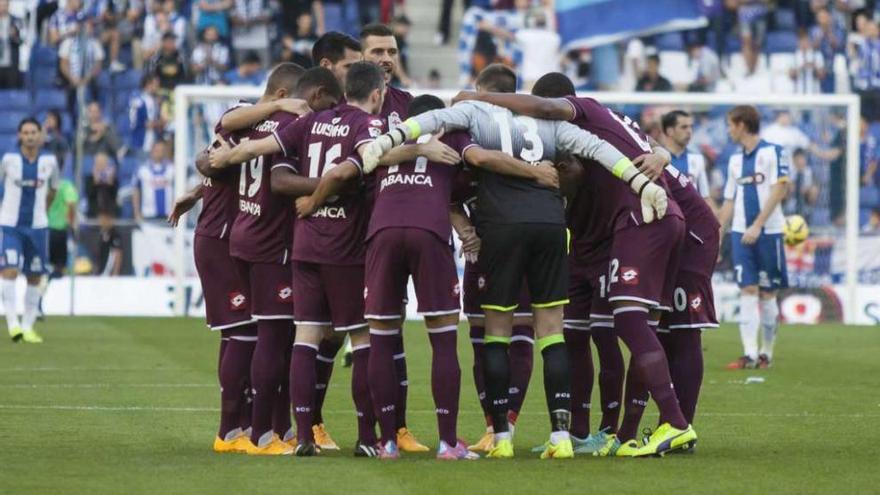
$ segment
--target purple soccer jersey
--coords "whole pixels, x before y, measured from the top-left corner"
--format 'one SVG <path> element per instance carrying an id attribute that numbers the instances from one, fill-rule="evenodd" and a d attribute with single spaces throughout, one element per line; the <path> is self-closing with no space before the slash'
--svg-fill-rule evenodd
<path id="1" fill-rule="evenodd" d="M 435 234 L 444 242 L 450 239 L 451 231 L 448 209 L 451 200 L 452 190 L 459 168 L 430 162 L 424 157 L 420 157 L 416 160 L 389 167 L 378 167 L 375 176 L 375 201 L 367 235 L 368 239 L 381 229 L 392 227 L 411 227 L 425 229 Z M 462 155 L 468 147 L 475 146 L 466 132 L 455 132 L 443 136 L 440 140 Z M 425 142 L 431 138 L 429 134 L 419 138 L 419 142 Z"/>
<path id="2" fill-rule="evenodd" d="M 409 105 L 413 99 L 412 94 L 403 90 L 388 85 L 384 98 L 383 105 L 378 115 L 383 121 L 387 129 L 392 129 L 396 127 L 408 118 Z"/>
<path id="3" fill-rule="evenodd" d="M 238 190 L 238 213 L 232 228 L 230 239 L 230 252 L 234 257 L 253 263 L 285 264 L 289 258 L 291 239 L 291 227 L 293 220 L 293 208 L 290 199 L 286 196 L 272 193 L 270 185 L 271 179 L 271 170 L 277 167 L 286 167 L 296 170 L 296 162 L 281 155 L 262 155 L 240 165 Z M 231 135 L 231 144 L 235 145 L 246 139 L 255 140 L 264 138 L 273 134 L 276 130 L 296 121 L 297 116 L 286 112 L 276 112 L 267 119 L 251 128 Z"/>
<path id="4" fill-rule="evenodd" d="M 696 272 L 707 277 L 711 277 L 716 263 L 719 246 L 719 234 L 720 224 L 709 206 L 689 178 L 670 165 L 666 167 L 664 174 L 672 196 L 680 207 L 684 215 L 686 226 L 686 241 L 680 269 Z"/>
<path id="5" fill-rule="evenodd" d="M 373 140 L 383 132 L 382 121 L 376 117 L 348 104 L 342 104 L 332 109 L 307 115 L 290 125 L 278 129 L 275 135 L 282 147 L 284 156 L 301 164 L 299 174 L 312 178 L 321 177 L 324 173 L 346 160 L 352 161 L 357 167 L 362 167 L 356 148 Z M 343 193 L 317 210 L 312 216 L 296 221 L 292 256 L 293 260 L 324 264 L 347 265 L 363 265 L 365 258 L 365 237 L 371 209 L 369 185 L 360 187 L 354 192 Z"/>
<path id="6" fill-rule="evenodd" d="M 195 230 L 195 234 L 218 239 L 228 239 L 231 228 L 238 213 L 237 192 L 239 185 L 240 167 L 230 166 L 213 177 L 204 177 L 202 181 L 203 185 L 202 210 L 199 216 Z M 213 131 L 228 140 L 234 134 L 223 129 L 219 120 Z M 237 108 L 248 104 L 240 103 L 227 110 L 224 114 Z"/>

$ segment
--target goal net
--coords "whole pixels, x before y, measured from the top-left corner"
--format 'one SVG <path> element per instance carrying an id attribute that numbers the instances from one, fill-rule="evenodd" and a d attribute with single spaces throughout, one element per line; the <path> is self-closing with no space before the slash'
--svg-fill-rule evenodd
<path id="1" fill-rule="evenodd" d="M 805 243 L 786 250 L 791 288 L 781 294 L 782 313 L 786 321 L 808 323 L 831 320 L 868 324 L 880 323 L 880 296 L 880 268 L 880 237 L 866 233 L 880 215 L 880 198 L 866 198 L 870 193 L 860 194 L 860 104 L 856 95 L 761 95 L 681 93 L 584 93 L 639 122 L 644 132 L 660 138 L 660 117 L 674 108 L 693 114 L 695 123 L 690 149 L 706 157 L 712 197 L 720 203 L 729 157 L 737 149 L 727 138 L 725 116 L 729 109 L 738 104 L 756 104 L 762 116 L 762 132 L 768 140 L 784 146 L 793 156 L 791 190 L 783 205 L 786 214 L 801 214 L 809 224 L 811 235 Z M 180 194 L 200 181 L 193 163 L 195 154 L 211 142 L 214 124 L 225 109 L 240 99 L 257 100 L 263 89 L 254 87 L 180 86 L 175 91 L 175 194 Z M 192 230 L 197 214 L 195 210 L 186 218 L 186 228 L 175 229 L 172 255 L 174 278 L 174 312 L 180 315 L 201 314 L 201 293 L 191 260 Z M 738 314 L 737 295 L 728 246 L 722 246 L 722 257 L 715 274 L 716 307 L 723 321 L 736 321 Z M 430 90 L 449 103 L 456 90 Z M 880 138 L 880 129 L 866 129 Z"/>

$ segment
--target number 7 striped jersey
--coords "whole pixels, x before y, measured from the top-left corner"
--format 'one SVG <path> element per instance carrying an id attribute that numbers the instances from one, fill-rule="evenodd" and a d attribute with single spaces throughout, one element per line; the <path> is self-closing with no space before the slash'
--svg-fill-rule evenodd
<path id="1" fill-rule="evenodd" d="M 343 103 L 331 109 L 306 115 L 289 125 L 278 130 L 276 136 L 283 150 L 284 159 L 295 162 L 299 175 L 317 179 L 346 160 L 351 161 L 360 169 L 361 163 L 357 148 L 369 143 L 383 132 L 383 122 L 379 118 L 351 105 Z M 365 262 L 365 237 L 372 206 L 372 176 L 367 176 L 366 184 L 362 184 L 354 191 L 348 191 L 336 197 L 332 197 L 311 216 L 297 221 L 294 227 L 294 237 L 292 259 L 307 262 L 338 265 L 359 265 Z"/>
<path id="2" fill-rule="evenodd" d="M 741 149 L 729 158 L 727 179 L 724 190 L 724 200 L 734 200 L 734 210 L 731 231 L 742 233 L 752 224 L 760 213 L 771 193 L 772 188 L 776 183 L 788 181 L 789 171 L 789 158 L 781 146 L 760 140 L 755 149 L 748 153 Z M 772 234 L 782 233 L 785 221 L 780 203 L 767 219 L 763 227 L 763 233 Z"/>
<path id="3" fill-rule="evenodd" d="M 35 161 L 31 162 L 19 152 L 4 154 L 0 163 L 0 177 L 4 182 L 4 193 L 2 203 L 0 207 L 0 225 L 10 227 L 48 228 L 47 205 L 48 189 L 58 189 L 59 171 L 55 156 L 51 154 L 39 154 Z"/>
<path id="4" fill-rule="evenodd" d="M 271 190 L 271 170 L 280 167 L 287 167 L 296 170 L 296 162 L 279 155 L 262 155 L 240 165 L 237 195 L 238 210 L 230 235 L 230 254 L 234 257 L 254 263 L 286 264 L 290 258 L 291 235 L 293 219 L 293 200 L 286 195 L 274 194 Z M 249 129 L 228 133 L 231 146 L 249 139 L 255 140 L 274 135 L 277 130 L 295 121 L 298 116 L 285 112 L 275 112 L 268 118 Z"/>

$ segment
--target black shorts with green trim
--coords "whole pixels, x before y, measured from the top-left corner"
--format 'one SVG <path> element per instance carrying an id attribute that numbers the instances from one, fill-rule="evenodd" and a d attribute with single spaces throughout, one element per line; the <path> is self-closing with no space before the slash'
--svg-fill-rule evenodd
<path id="1" fill-rule="evenodd" d="M 512 311 L 517 308 L 523 279 L 526 278 L 533 308 L 561 306 L 568 303 L 567 291 L 568 285 L 568 232 L 564 225 L 536 223 L 494 224 L 483 226 L 479 232 L 482 241 L 478 264 L 481 271 L 486 277 L 480 300 L 481 308 L 502 311 Z"/>

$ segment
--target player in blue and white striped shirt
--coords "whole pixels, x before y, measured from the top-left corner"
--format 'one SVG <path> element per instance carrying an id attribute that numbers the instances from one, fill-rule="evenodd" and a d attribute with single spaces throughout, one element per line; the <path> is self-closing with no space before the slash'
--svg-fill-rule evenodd
<path id="1" fill-rule="evenodd" d="M 43 141 L 40 123 L 32 118 L 26 118 L 18 125 L 19 151 L 5 153 L 0 162 L 0 180 L 4 181 L 4 194 L 0 208 L 0 228 L 2 232 L 0 267 L 2 278 L 2 297 L 10 337 L 15 341 L 23 340 L 30 343 L 41 343 L 42 339 L 33 329 L 41 296 L 39 286 L 47 267 L 48 251 L 48 205 L 52 202 L 59 179 L 59 168 L 54 154 L 42 152 Z M 16 306 L 15 284 L 20 271 L 27 277 L 23 317 L 19 322 Z"/>
<path id="2" fill-rule="evenodd" d="M 760 367 L 768 368 L 772 360 L 779 311 L 776 299 L 777 289 L 787 288 L 787 274 L 782 235 L 785 220 L 780 203 L 786 195 L 789 170 L 789 160 L 781 146 L 769 143 L 759 137 L 760 116 L 755 106 L 735 106 L 728 114 L 728 130 L 731 140 L 743 147 L 729 159 L 727 180 L 724 191 L 725 201 L 721 209 L 719 220 L 723 229 L 732 218 L 731 239 L 733 260 L 737 281 L 740 287 L 740 332 L 745 355 L 729 365 L 730 369 Z M 758 342 L 759 324 L 764 332 L 759 353 Z"/>
<path id="3" fill-rule="evenodd" d="M 707 168 L 703 155 L 698 152 L 692 152 L 688 147 L 693 135 L 693 117 L 687 112 L 680 110 L 674 110 L 663 115 L 661 122 L 663 137 L 662 145 L 671 153 L 671 164 L 680 172 L 689 178 L 699 193 L 707 202 L 714 213 L 717 209 L 715 203 L 710 197 L 710 192 Z"/>

